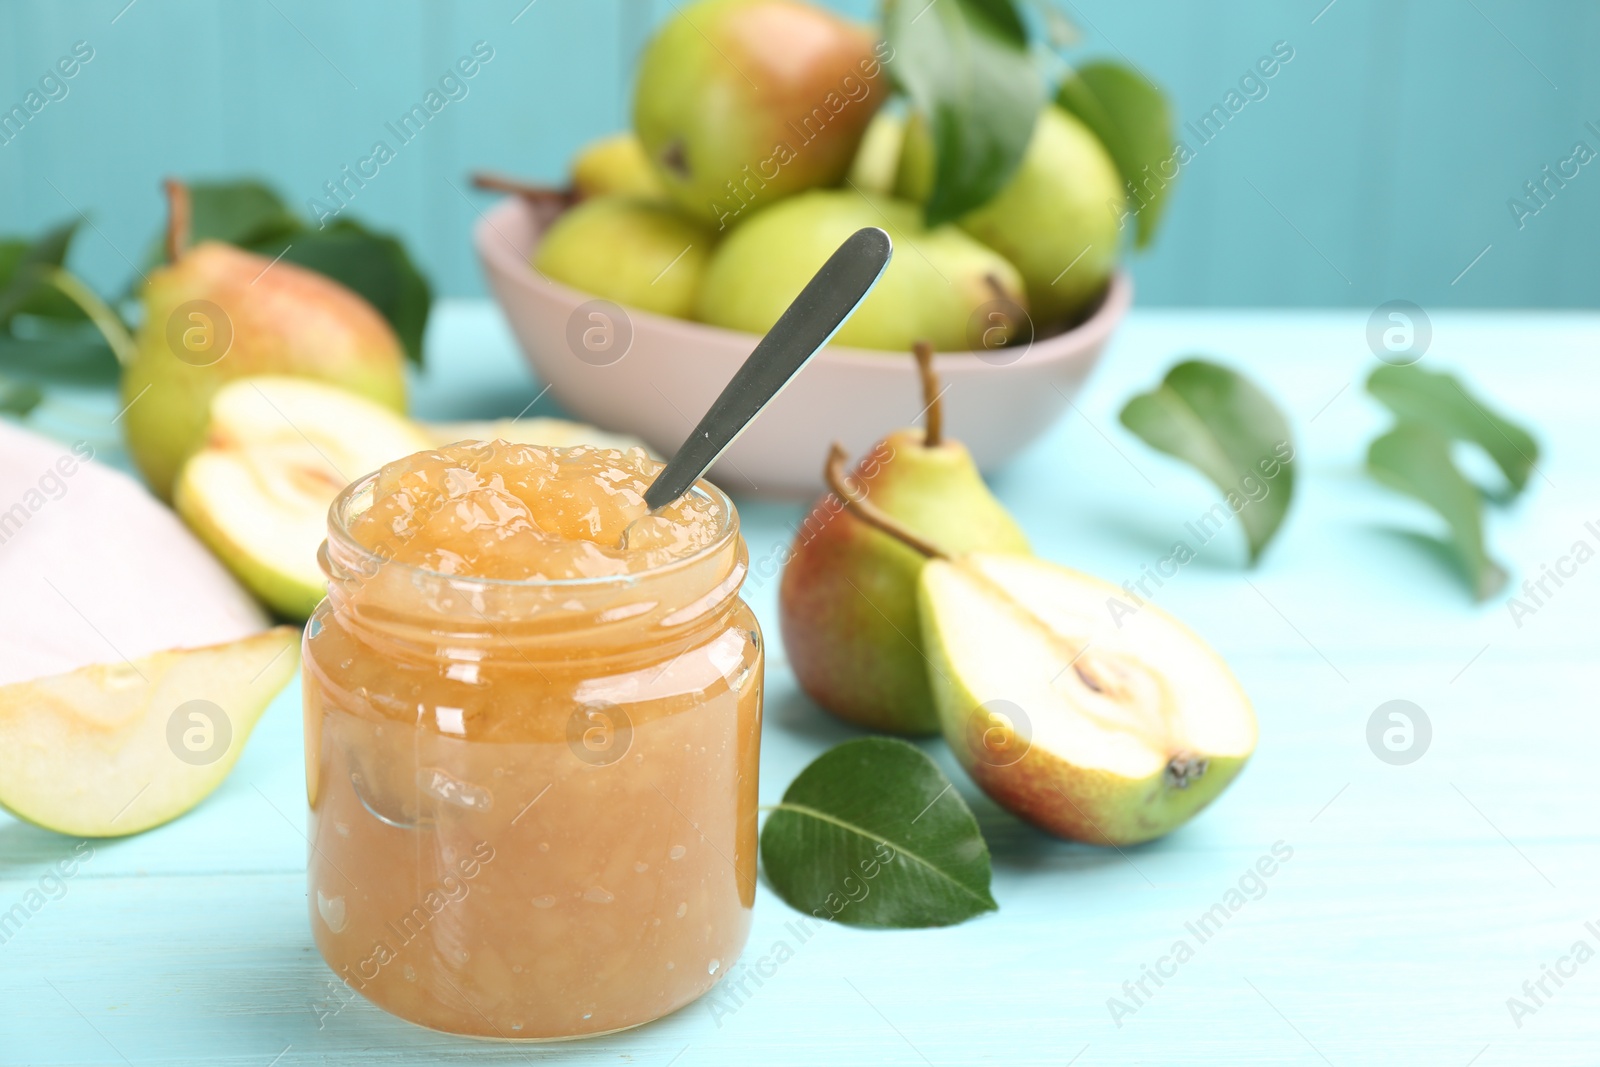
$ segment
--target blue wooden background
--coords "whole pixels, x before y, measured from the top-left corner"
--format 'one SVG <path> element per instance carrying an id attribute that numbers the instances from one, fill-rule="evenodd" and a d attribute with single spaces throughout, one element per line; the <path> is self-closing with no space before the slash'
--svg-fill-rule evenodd
<path id="1" fill-rule="evenodd" d="M 1540 207 L 1522 188 L 1570 156 L 1579 140 L 1600 151 L 1600 6 L 1577 0 L 1253 0 L 1226 4 L 1163 0 L 1084 0 L 1061 4 L 1085 31 L 1080 53 L 1122 53 L 1172 90 L 1181 119 L 1194 121 L 1225 98 L 1256 59 L 1286 41 L 1295 56 L 1186 167 L 1160 246 L 1134 263 L 1144 304 L 1370 306 L 1395 297 L 1431 306 L 1596 306 L 1593 234 L 1600 219 L 1600 165 L 1582 167 Z M 464 175 L 477 166 L 554 180 L 577 145 L 626 123 L 632 57 L 670 0 L 485 0 L 477 3 L 410 0 L 97 0 L 0 2 L 0 111 L 10 110 L 80 40 L 94 57 L 0 149 L 0 233 L 31 231 L 82 209 L 93 221 L 76 263 L 106 287 L 124 282 L 160 216 L 159 177 L 263 173 L 301 206 L 356 160 L 478 40 L 493 48 L 493 60 L 358 195 L 351 212 L 406 236 L 442 293 L 482 293 L 466 234 L 485 197 L 469 189 Z M 1518 224 L 1507 202 L 1518 195 L 1540 211 Z M 875 0 L 834 0 L 854 16 L 871 17 Z"/>

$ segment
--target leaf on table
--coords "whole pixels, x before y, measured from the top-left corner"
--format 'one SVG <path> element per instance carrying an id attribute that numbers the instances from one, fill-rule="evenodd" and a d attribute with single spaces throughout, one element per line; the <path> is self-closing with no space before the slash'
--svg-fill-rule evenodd
<path id="1" fill-rule="evenodd" d="M 1495 595 L 1506 584 L 1506 571 L 1488 556 L 1483 530 L 1481 491 L 1457 469 L 1450 454 L 1451 440 L 1432 426 L 1403 422 L 1370 443 L 1367 459 L 1368 470 L 1378 482 L 1421 501 L 1441 516 L 1448 526 L 1458 561 L 1476 599 L 1483 600 Z"/>
<path id="2" fill-rule="evenodd" d="M 1099 61 L 1079 67 L 1060 87 L 1056 103 L 1087 125 L 1106 148 L 1125 183 L 1131 184 L 1136 194 L 1131 202 L 1136 211 L 1136 246 L 1143 248 L 1153 239 L 1167 201 L 1173 179 L 1162 176 L 1161 165 L 1172 158 L 1174 151 L 1173 123 L 1169 103 L 1163 91 L 1133 67 L 1109 61 Z"/>
<path id="3" fill-rule="evenodd" d="M 252 250 L 271 258 L 283 252 L 283 259 L 331 277 L 367 300 L 389 321 L 410 360 L 422 364 L 422 346 L 431 299 L 431 288 L 398 239 L 369 230 L 354 220 L 341 219 L 322 229 L 308 229 L 250 246 Z"/>
<path id="4" fill-rule="evenodd" d="M 1493 411 L 1488 404 L 1470 394 L 1451 373 L 1431 372 L 1414 365 L 1377 367 L 1367 381 L 1367 390 L 1402 421 L 1427 426 L 1450 439 L 1474 443 L 1483 449 L 1506 477 L 1512 499 L 1524 489 L 1539 457 L 1539 444 L 1528 431 Z"/>
<path id="5" fill-rule="evenodd" d="M 928 225 L 938 225 L 956 219 L 991 199 L 1014 174 L 1026 151 L 1043 98 L 1043 81 L 1028 50 L 1028 31 L 1012 0 L 890 0 L 885 11 L 884 32 L 894 56 L 888 67 L 896 84 L 927 122 L 934 150 L 933 179 L 925 210 Z"/>
<path id="6" fill-rule="evenodd" d="M 63 265 L 79 223 L 76 219 L 48 230 L 35 240 L 11 239 L 0 241 L 0 328 L 9 327 L 16 315 L 25 314 L 55 319 L 82 320 L 86 317 L 78 307 L 50 284 L 50 273 Z"/>
<path id="7" fill-rule="evenodd" d="M 780 805 L 769 815 L 760 837 L 761 858 L 769 881 L 784 900 L 799 910 L 850 925 L 876 927 L 921 927 L 951 925 L 998 907 L 989 890 L 991 874 L 988 850 L 971 811 L 933 761 L 913 745 L 897 739 L 868 737 L 839 744 L 812 762 L 788 788 Z"/>
<path id="8" fill-rule="evenodd" d="M 1251 563 L 1258 559 L 1283 522 L 1291 504 L 1294 487 L 1293 444 L 1287 420 L 1271 399 L 1248 379 L 1229 368 L 1193 358 L 1173 366 L 1156 390 L 1130 398 L 1119 416 L 1124 425 L 1150 445 L 1195 467 L 1224 493 L 1229 508 L 1238 516 L 1247 538 Z"/>

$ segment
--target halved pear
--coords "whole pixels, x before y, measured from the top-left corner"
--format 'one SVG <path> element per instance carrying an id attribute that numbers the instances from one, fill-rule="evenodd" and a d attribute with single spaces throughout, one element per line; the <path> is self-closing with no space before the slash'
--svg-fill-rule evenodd
<path id="1" fill-rule="evenodd" d="M 548 417 L 419 424 L 438 447 L 464 440 L 494 441 L 503 440 L 510 443 L 558 447 L 585 445 L 623 450 L 636 447 L 659 459 L 645 442 L 633 436 L 608 432 L 589 424 L 571 420 Z"/>
<path id="2" fill-rule="evenodd" d="M 166 822 L 196 806 L 228 775 L 262 713 L 299 667 L 299 628 L 280 626 L 243 639 L 208 647 L 165 651 L 130 661 L 96 665 L 0 688 L 0 805 L 21 818 L 59 833 L 95 837 L 132 834 Z"/>
<path id="3" fill-rule="evenodd" d="M 1113 599 L 1126 602 L 1122 589 L 1047 561 L 1023 556 L 977 554 L 926 563 L 919 585 L 920 616 L 942 730 L 956 755 L 980 786 L 1002 806 L 1048 832 L 1093 844 L 1126 845 L 1154 839 L 1176 828 L 1213 800 L 1240 771 L 1256 745 L 1257 725 L 1249 700 L 1227 666 L 1195 633 L 1149 603 L 1130 615 L 1110 610 Z"/>
<path id="4" fill-rule="evenodd" d="M 384 407 L 348 391 L 308 379 L 264 376 L 237 380 L 219 389 L 213 399 L 205 446 L 185 463 L 175 487 L 175 507 L 196 533 L 254 594 L 288 618 L 306 618 L 323 597 L 326 583 L 317 561 L 318 548 L 325 537 L 328 507 L 344 486 L 393 460 L 433 447 L 433 440 L 415 424 Z"/>

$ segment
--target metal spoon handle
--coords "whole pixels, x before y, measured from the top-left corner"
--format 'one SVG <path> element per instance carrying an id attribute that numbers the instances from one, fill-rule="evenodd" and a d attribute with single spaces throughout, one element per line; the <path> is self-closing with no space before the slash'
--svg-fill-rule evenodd
<path id="1" fill-rule="evenodd" d="M 892 242 L 884 229 L 863 228 L 851 236 L 832 255 L 753 350 L 683 444 L 646 491 L 644 500 L 652 511 L 668 505 L 688 491 L 755 418 L 830 339 L 876 284 L 892 255 Z"/>

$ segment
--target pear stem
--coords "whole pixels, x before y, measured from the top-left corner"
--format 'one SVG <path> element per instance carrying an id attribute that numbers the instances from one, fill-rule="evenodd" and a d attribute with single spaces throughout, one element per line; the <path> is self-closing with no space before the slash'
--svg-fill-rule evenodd
<path id="1" fill-rule="evenodd" d="M 43 275 L 46 281 L 80 308 L 107 342 L 119 364 L 126 366 L 135 359 L 135 345 L 126 327 L 116 312 L 76 276 L 61 268 L 54 268 Z"/>
<path id="2" fill-rule="evenodd" d="M 165 239 L 165 250 L 168 263 L 176 263 L 187 249 L 191 238 L 192 210 L 191 197 L 187 186 L 180 179 L 168 178 L 163 182 L 168 201 L 168 223 Z"/>
<path id="3" fill-rule="evenodd" d="M 578 198 L 574 190 L 541 185 L 490 172 L 474 172 L 470 178 L 475 188 L 516 195 L 536 205 L 549 205 L 564 209 L 575 203 Z"/>
<path id="4" fill-rule="evenodd" d="M 849 455 L 842 444 L 836 442 L 832 445 L 824 473 L 828 487 L 859 520 L 906 545 L 926 557 L 937 559 L 949 559 L 949 553 L 921 537 L 868 501 L 865 496 L 852 490 L 846 483 L 844 468 Z"/>
<path id="5" fill-rule="evenodd" d="M 913 352 L 917 362 L 922 385 L 925 418 L 924 447 L 936 447 L 942 443 L 942 407 L 940 383 L 933 366 L 934 349 L 928 341 L 917 341 L 913 346 Z"/>

